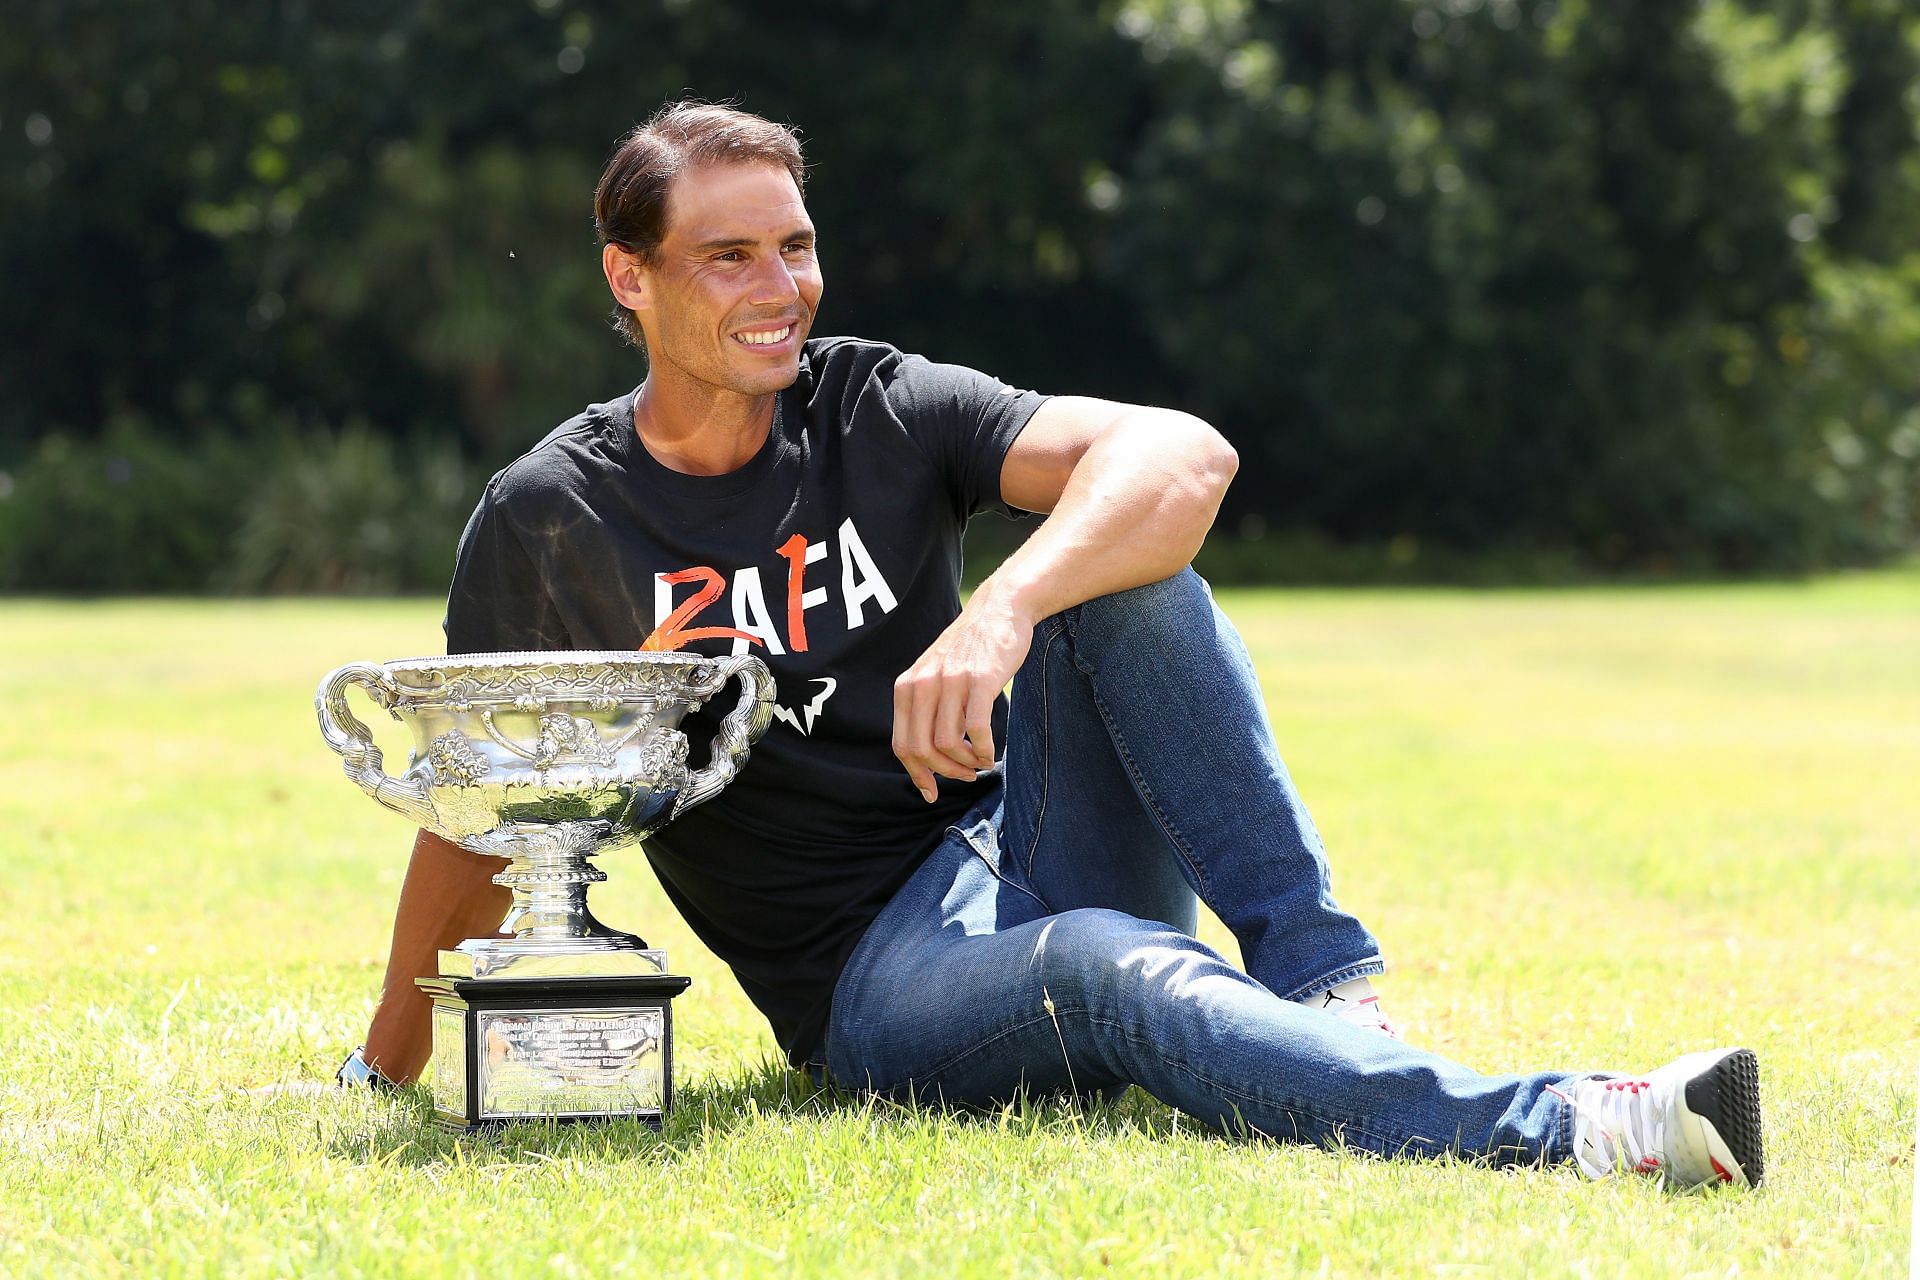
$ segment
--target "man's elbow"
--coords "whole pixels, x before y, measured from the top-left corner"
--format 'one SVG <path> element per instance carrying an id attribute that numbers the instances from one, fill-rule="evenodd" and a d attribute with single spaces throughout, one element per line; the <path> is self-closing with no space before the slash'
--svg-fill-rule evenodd
<path id="1" fill-rule="evenodd" d="M 1237 451 L 1217 429 L 1199 418 L 1182 414 L 1193 437 L 1193 467 L 1196 484 L 1218 504 L 1237 472 L 1239 463 Z"/>
<path id="2" fill-rule="evenodd" d="M 1213 428 L 1208 427 L 1214 443 L 1212 454 L 1212 471 L 1217 481 L 1218 492 L 1223 495 L 1237 473 L 1239 465 L 1238 453 L 1231 444 Z"/>

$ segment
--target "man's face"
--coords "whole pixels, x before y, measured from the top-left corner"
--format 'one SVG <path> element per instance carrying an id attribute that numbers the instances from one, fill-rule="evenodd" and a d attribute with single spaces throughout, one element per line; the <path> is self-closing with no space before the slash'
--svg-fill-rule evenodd
<path id="1" fill-rule="evenodd" d="M 706 165 L 683 172 L 668 190 L 667 230 L 651 264 L 636 268 L 644 292 L 635 310 L 646 336 L 650 365 L 659 372 L 675 369 L 707 384 L 745 395 L 763 395 L 789 386 L 797 379 L 799 354 L 824 289 L 814 247 L 815 232 L 793 179 L 783 167 L 750 163 Z"/>

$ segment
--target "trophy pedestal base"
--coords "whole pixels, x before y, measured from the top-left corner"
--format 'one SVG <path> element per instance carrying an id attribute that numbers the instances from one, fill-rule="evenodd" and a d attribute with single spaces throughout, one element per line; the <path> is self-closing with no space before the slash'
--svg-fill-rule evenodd
<path id="1" fill-rule="evenodd" d="M 432 999 L 432 1086 L 437 1118 L 444 1126 L 465 1131 L 526 1119 L 561 1121 L 634 1119 L 658 1129 L 672 1104 L 672 999 L 691 985 L 686 976 L 656 973 L 604 977 L 472 978 L 445 975 L 416 981 Z"/>

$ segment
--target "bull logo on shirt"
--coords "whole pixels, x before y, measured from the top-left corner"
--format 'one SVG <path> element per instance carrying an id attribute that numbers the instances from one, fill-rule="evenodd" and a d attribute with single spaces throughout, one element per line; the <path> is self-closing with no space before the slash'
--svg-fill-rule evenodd
<path id="1" fill-rule="evenodd" d="M 804 735 L 810 736 L 815 722 L 828 700 L 836 690 L 838 682 L 834 677 L 818 677 L 812 683 L 820 687 L 814 697 L 796 712 L 776 703 L 772 709 L 773 717 L 786 723 Z"/>

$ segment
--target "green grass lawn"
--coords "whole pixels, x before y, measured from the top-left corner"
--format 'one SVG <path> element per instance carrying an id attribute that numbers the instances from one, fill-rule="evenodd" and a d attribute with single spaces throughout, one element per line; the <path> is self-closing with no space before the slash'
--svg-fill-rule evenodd
<path id="1" fill-rule="evenodd" d="M 410 833 L 345 781 L 315 729 L 309 698 L 320 675 L 339 662 L 437 651 L 438 602 L 0 602 L 0 861 L 8 898 L 0 945 L 0 1273 L 186 1275 L 1271 1275 L 1275 1274 L 1898 1275 L 1907 1267 L 1920 1030 L 1920 573 L 1909 570 L 1800 584 L 1537 592 L 1222 592 L 1258 660 L 1281 744 L 1332 850 L 1338 891 L 1387 944 L 1386 1002 L 1411 1039 L 1483 1069 L 1648 1067 L 1691 1048 L 1738 1041 L 1759 1050 L 1768 1098 L 1769 1184 L 1757 1194 L 1666 1195 L 1639 1178 L 1587 1185 L 1567 1170 L 1491 1172 L 1458 1163 L 1406 1164 L 1214 1137 L 1138 1094 L 1092 1112 L 1047 1105 L 965 1116 L 820 1096 L 777 1063 L 770 1036 L 727 975 L 669 912 L 638 855 L 610 857 L 596 912 L 665 946 L 696 985 L 678 1004 L 682 1106 L 661 1138 L 629 1126 L 518 1129 L 458 1140 L 433 1128 L 423 1095 L 238 1098 L 237 1088 L 328 1073 L 364 1029 Z"/>

